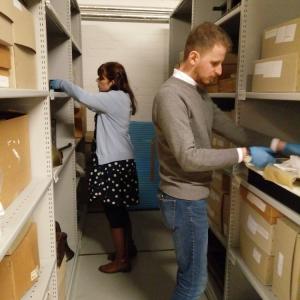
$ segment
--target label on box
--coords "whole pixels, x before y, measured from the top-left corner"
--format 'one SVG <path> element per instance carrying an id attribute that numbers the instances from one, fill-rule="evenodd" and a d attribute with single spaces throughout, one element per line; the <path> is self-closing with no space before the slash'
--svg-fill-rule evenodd
<path id="1" fill-rule="evenodd" d="M 277 31 L 277 27 L 276 29 L 272 29 L 265 32 L 265 37 L 263 38 L 268 39 L 274 37 L 276 37 Z"/>
<path id="2" fill-rule="evenodd" d="M 23 9 L 23 7 L 21 3 L 17 0 L 13 0 L 13 5 L 18 9 L 22 11 Z"/>
<path id="3" fill-rule="evenodd" d="M 291 24 L 289 25 L 283 26 L 278 29 L 277 32 L 276 36 L 275 43 L 279 43 L 290 42 L 294 41 L 296 32 L 297 24 Z"/>
<path id="4" fill-rule="evenodd" d="M 249 214 L 247 224 L 248 228 L 253 235 L 256 235 L 254 234 L 259 233 L 263 238 L 267 240 L 269 239 L 269 235 L 268 231 L 256 222 L 254 218 L 250 215 Z"/>
<path id="5" fill-rule="evenodd" d="M 265 212 L 266 208 L 266 204 L 261 200 L 253 194 L 252 193 L 248 193 L 247 195 L 247 199 L 250 200 L 248 201 L 254 205 L 263 212 Z"/>
<path id="6" fill-rule="evenodd" d="M 279 277 L 282 277 L 283 269 L 284 259 L 284 255 L 280 252 L 278 252 L 278 258 L 277 269 L 277 273 Z"/>
<path id="7" fill-rule="evenodd" d="M 261 260 L 261 254 L 255 247 L 253 250 L 252 256 L 253 254 L 253 257 L 258 264 L 260 264 Z"/>
<path id="8" fill-rule="evenodd" d="M 39 267 L 37 266 L 31 273 L 31 281 L 33 281 L 37 279 L 38 277 L 39 271 Z"/>
<path id="9" fill-rule="evenodd" d="M 9 78 L 6 76 L 0 75 L 0 87 L 4 88 L 8 88 L 9 86 Z"/>
<path id="10" fill-rule="evenodd" d="M 281 74 L 283 62 L 282 60 L 273 60 L 275 61 L 270 61 L 266 62 L 258 63 L 255 64 L 254 74 L 257 75 L 263 75 L 264 78 L 277 78 L 281 77 Z"/>
<path id="11" fill-rule="evenodd" d="M 257 231 L 257 224 L 253 218 L 252 218 L 250 214 L 248 217 L 247 224 L 247 226 L 250 231 L 253 235 L 255 235 Z"/>

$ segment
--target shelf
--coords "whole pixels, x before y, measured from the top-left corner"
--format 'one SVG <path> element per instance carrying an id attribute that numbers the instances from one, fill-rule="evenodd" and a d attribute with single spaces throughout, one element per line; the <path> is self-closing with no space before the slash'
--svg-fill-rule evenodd
<path id="1" fill-rule="evenodd" d="M 286 206 L 270 196 L 266 194 L 252 185 L 248 183 L 245 179 L 241 178 L 241 184 L 250 191 L 256 195 L 270 205 L 279 211 L 284 215 L 297 224 L 300 225 L 300 215 L 296 212 Z"/>
<path id="2" fill-rule="evenodd" d="M 46 192 L 52 181 L 50 177 L 45 179 L 41 180 L 34 179 L 25 189 L 11 204 L 5 211 L 3 218 L 1 218 L 2 228 L 2 235 L 0 239 L 0 262 L 26 223 L 33 212 L 35 208 Z"/>
<path id="3" fill-rule="evenodd" d="M 272 100 L 287 101 L 285 100 L 292 101 L 300 101 L 300 93 L 263 93 L 251 92 L 247 92 L 246 95 L 246 100 L 249 99 L 257 99 Z"/>
<path id="4" fill-rule="evenodd" d="M 209 219 L 209 227 L 218 240 L 220 241 L 225 248 L 227 248 L 227 242 L 225 236 L 222 235 L 216 227 L 216 225 L 214 225 Z"/>
<path id="5" fill-rule="evenodd" d="M 22 300 L 40 299 L 44 299 L 46 296 L 50 282 L 54 269 L 56 261 L 56 258 L 50 258 L 52 259 L 41 261 L 40 263 L 39 278 L 38 280 L 33 286 L 22 298 Z"/>
<path id="6" fill-rule="evenodd" d="M 285 189 L 299 197 L 300 197 L 300 187 L 297 187 L 291 188 L 287 186 L 271 181 L 272 182 L 277 185 L 283 188 L 284 189 Z M 250 169 L 263 177 L 264 177 L 263 175 L 263 171 L 256 169 L 256 168 L 249 165 L 247 165 L 247 168 Z"/>
<path id="7" fill-rule="evenodd" d="M 69 31 L 66 27 L 60 20 L 60 18 L 55 10 L 51 4 L 47 1 L 46 2 L 46 12 L 47 28 L 47 32 L 51 34 L 54 34 L 59 36 L 63 36 L 66 38 L 70 38 L 70 36 L 71 36 Z"/>
<path id="8" fill-rule="evenodd" d="M 72 49 L 77 55 L 75 57 L 79 56 L 83 53 L 82 52 L 78 44 L 75 40 L 73 36 L 72 37 Z"/>
<path id="9" fill-rule="evenodd" d="M 249 269 L 240 255 L 239 250 L 237 249 L 230 249 L 230 260 L 234 265 L 237 264 L 240 268 L 243 273 L 250 283 L 254 288 L 258 294 L 262 299 L 263 300 L 277 300 L 277 297 L 272 293 L 271 286 L 267 286 L 263 285 Z"/>
<path id="10" fill-rule="evenodd" d="M 67 149 L 63 150 L 63 164 L 59 166 L 53 168 L 53 179 L 56 184 L 59 180 L 59 176 L 62 171 L 68 162 L 71 156 L 75 149 L 75 147 L 76 146 L 72 145 L 73 146 Z"/>
<path id="11" fill-rule="evenodd" d="M 212 98 L 231 98 L 235 99 L 235 97 L 236 93 L 209 93 L 209 96 Z"/>
<path id="12" fill-rule="evenodd" d="M 241 10 L 241 6 L 239 5 L 238 5 L 228 12 L 218 20 L 214 23 L 217 25 L 221 25 L 223 24 L 237 15 L 240 14 Z"/>
<path id="13" fill-rule="evenodd" d="M 55 91 L 51 89 L 49 92 L 50 100 L 63 99 L 67 99 L 71 97 L 67 94 L 63 92 L 55 92 Z"/>
<path id="14" fill-rule="evenodd" d="M 37 90 L 29 89 L 2 89 L 1 87 L 0 92 L 0 99 L 15 98 L 44 98 L 48 96 L 48 91 Z"/>

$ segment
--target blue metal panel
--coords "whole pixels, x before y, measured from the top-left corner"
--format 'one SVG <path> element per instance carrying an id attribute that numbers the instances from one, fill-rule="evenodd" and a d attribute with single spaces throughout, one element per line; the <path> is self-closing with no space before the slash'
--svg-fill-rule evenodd
<path id="1" fill-rule="evenodd" d="M 157 155 L 151 152 L 153 139 L 155 135 L 154 128 L 152 122 L 142 122 L 132 121 L 130 125 L 130 129 L 129 131 L 134 148 L 135 162 L 136 160 L 139 181 L 140 203 L 138 206 L 135 206 L 136 209 L 154 209 L 158 208 L 157 194 L 157 190 L 159 185 L 159 175 L 158 171 L 159 167 L 158 162 Z M 154 154 L 154 169 L 153 176 L 151 176 L 151 157 Z"/>

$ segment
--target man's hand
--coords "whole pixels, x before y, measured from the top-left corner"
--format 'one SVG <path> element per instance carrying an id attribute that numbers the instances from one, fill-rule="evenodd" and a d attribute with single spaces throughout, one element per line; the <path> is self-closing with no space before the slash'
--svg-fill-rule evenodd
<path id="1" fill-rule="evenodd" d="M 265 167 L 269 164 L 272 164 L 276 162 L 275 158 L 273 156 L 274 152 L 270 148 L 266 147 L 250 147 L 249 149 L 251 158 L 251 162 L 255 167 L 259 169 L 263 169 Z"/>
<path id="2" fill-rule="evenodd" d="M 60 88 L 60 80 L 50 80 L 49 85 L 50 89 L 57 90 L 61 89 Z"/>

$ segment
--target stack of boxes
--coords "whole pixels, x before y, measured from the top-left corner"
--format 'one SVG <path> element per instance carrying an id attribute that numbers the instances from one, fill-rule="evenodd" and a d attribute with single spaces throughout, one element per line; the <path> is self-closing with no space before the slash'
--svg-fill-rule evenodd
<path id="1" fill-rule="evenodd" d="M 254 194 L 245 188 L 241 186 L 240 193 L 241 194 L 240 245 L 241 256 L 249 268 L 262 284 L 267 285 L 272 285 L 272 291 L 279 300 L 300 300 L 300 227 L 281 215 L 281 213 Z"/>
<path id="2" fill-rule="evenodd" d="M 230 198 L 229 194 L 230 190 L 230 176 L 225 173 L 221 170 L 213 171 L 213 175 L 210 193 L 208 200 L 208 204 L 207 209 L 209 220 L 222 235 L 227 236 L 228 234 L 229 217 L 230 207 Z"/>
<path id="3" fill-rule="evenodd" d="M 219 79 L 219 81 L 215 84 L 207 87 L 207 91 L 210 93 L 216 93 L 220 92 L 227 93 L 235 92 L 236 90 L 236 83 L 237 61 L 237 54 L 232 53 L 228 53 L 226 56 L 224 61 L 222 65 L 222 74 Z"/>
<path id="4" fill-rule="evenodd" d="M 241 255 L 250 269 L 264 285 L 272 285 L 272 279 L 274 259 L 274 254 L 275 252 L 274 245 L 275 225 L 280 214 L 277 210 L 270 206 L 254 194 L 242 187 L 241 188 L 241 197 L 240 242 Z"/>
<path id="5" fill-rule="evenodd" d="M 252 91 L 257 92 L 293 92 L 300 91 L 300 56 L 300 17 L 265 29 L 263 35 L 262 44 L 261 59 L 256 61 L 254 65 L 254 71 L 252 83 Z"/>
<path id="6" fill-rule="evenodd" d="M 37 89 L 36 52 L 35 32 L 33 16 L 29 10 L 18 1 L 5 0 L 1 0 L 0 7 L 0 87 L 5 88 L 12 88 L 33 89 Z"/>

